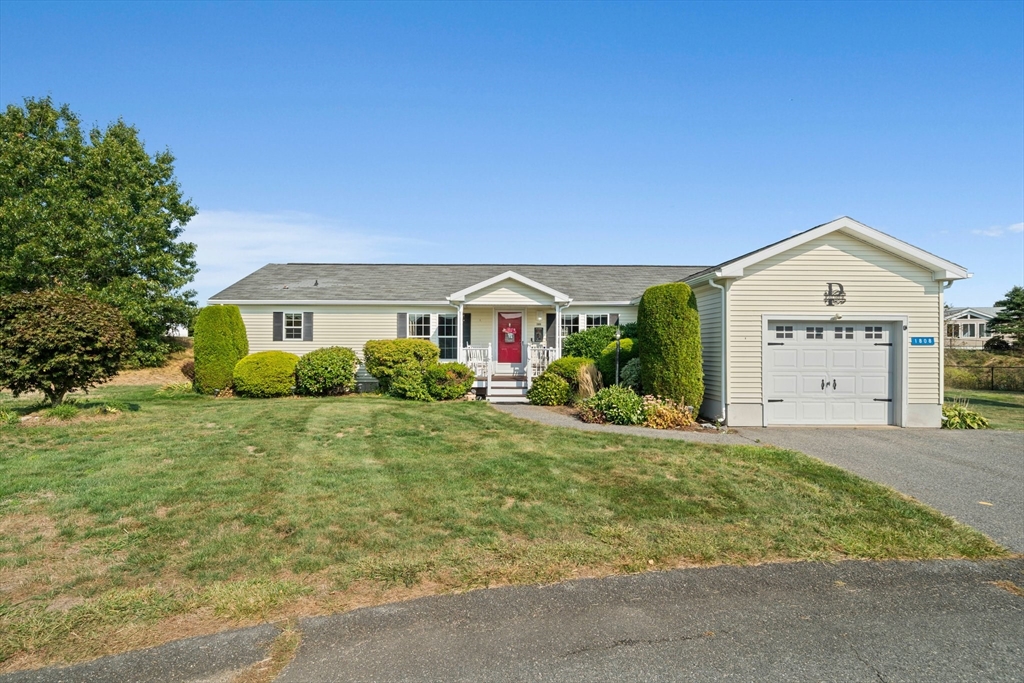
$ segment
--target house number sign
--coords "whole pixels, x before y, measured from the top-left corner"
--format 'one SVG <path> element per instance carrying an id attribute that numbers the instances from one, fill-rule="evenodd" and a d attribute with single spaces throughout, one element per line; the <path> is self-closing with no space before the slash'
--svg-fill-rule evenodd
<path id="1" fill-rule="evenodd" d="M 824 303 L 829 306 L 834 306 L 844 304 L 846 301 L 845 289 L 841 283 L 829 282 L 827 284 L 827 289 L 824 294 Z"/>

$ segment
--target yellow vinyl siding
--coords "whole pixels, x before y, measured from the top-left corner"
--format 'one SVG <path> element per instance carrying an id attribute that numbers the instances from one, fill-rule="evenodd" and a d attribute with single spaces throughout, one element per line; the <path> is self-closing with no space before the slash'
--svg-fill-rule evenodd
<path id="1" fill-rule="evenodd" d="M 514 280 L 508 279 L 471 294 L 464 303 L 478 305 L 515 306 L 523 307 L 535 305 L 553 305 L 553 298 L 547 294 Z"/>
<path id="2" fill-rule="evenodd" d="M 693 290 L 697 300 L 700 323 L 705 391 L 704 401 L 722 401 L 721 390 L 722 368 L 721 348 L 722 336 L 722 291 L 706 285 Z"/>
<path id="3" fill-rule="evenodd" d="M 744 276 L 731 283 L 728 296 L 729 403 L 761 403 L 762 314 L 781 314 L 792 319 L 802 314 L 817 315 L 851 314 L 865 315 L 884 314 L 908 316 L 907 336 L 930 336 L 938 338 L 941 333 L 940 284 L 934 280 L 930 271 L 842 232 L 834 232 L 746 268 Z M 908 403 L 938 404 L 940 400 L 939 345 L 929 347 L 908 347 Z M 823 299 L 827 281 L 843 283 L 848 301 L 840 306 L 826 306 Z"/>

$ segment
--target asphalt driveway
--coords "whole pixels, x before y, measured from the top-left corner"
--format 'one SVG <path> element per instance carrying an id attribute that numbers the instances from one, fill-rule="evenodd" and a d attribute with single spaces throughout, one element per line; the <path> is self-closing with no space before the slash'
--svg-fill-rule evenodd
<path id="1" fill-rule="evenodd" d="M 1016 552 L 1024 552 L 1024 432 L 985 430 L 974 431 L 885 428 L 769 428 L 739 428 L 739 435 L 752 441 L 803 452 L 905 493 L 982 532 Z"/>

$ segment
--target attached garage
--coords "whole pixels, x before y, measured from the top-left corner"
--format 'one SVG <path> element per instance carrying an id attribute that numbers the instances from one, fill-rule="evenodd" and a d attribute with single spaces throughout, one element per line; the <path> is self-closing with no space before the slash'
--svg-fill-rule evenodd
<path id="1" fill-rule="evenodd" d="M 691 276 L 687 281 L 693 287 L 701 314 L 706 394 L 702 413 L 734 426 L 805 425 L 894 425 L 908 427 L 940 427 L 941 419 L 943 363 L 942 358 L 943 291 L 952 282 L 969 276 L 964 268 L 848 218 L 842 218 Z"/>

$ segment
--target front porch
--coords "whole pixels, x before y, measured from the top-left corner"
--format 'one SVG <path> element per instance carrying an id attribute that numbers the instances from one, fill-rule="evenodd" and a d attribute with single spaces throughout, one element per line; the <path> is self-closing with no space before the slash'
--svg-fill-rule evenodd
<path id="1" fill-rule="evenodd" d="M 526 361 L 506 368 L 508 364 L 502 363 L 503 371 L 499 373 L 497 357 L 492 344 L 485 346 L 467 346 L 459 350 L 459 361 L 472 368 L 476 375 L 474 389 L 492 402 L 525 402 L 527 393 L 534 379 L 545 371 L 549 364 L 560 357 L 560 350 L 523 341 L 522 346 L 522 356 Z"/>

